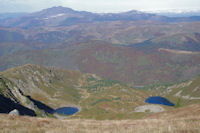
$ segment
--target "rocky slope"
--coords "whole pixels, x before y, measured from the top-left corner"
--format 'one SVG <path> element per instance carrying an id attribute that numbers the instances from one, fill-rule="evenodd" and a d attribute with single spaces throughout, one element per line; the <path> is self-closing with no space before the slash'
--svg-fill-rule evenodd
<path id="1" fill-rule="evenodd" d="M 13 100 L 16 96 L 16 100 L 17 100 L 27 108 L 31 108 L 40 116 L 45 115 L 44 112 L 48 112 L 59 107 L 74 106 L 79 108 L 80 112 L 75 115 L 70 117 L 81 118 L 109 119 L 139 118 L 145 116 L 146 114 L 138 113 L 140 114 L 134 112 L 134 108 L 139 105 L 144 104 L 145 98 L 148 97 L 148 94 L 142 91 L 135 90 L 132 88 L 117 81 L 107 80 L 101 78 L 93 74 L 82 74 L 82 73 L 70 70 L 66 70 L 51 68 L 46 68 L 41 66 L 33 65 L 26 65 L 21 67 L 9 69 L 1 73 L 2 76 L 7 78 L 6 83 L 12 82 L 12 86 L 10 86 L 10 90 L 12 90 L 14 96 L 5 95 L 4 96 Z M 36 102 L 40 102 L 44 105 L 41 107 Z M 30 107 L 33 102 L 34 108 Z M 6 91 L 2 90 L 3 95 Z M 21 95 L 17 97 L 18 94 L 22 94 Z"/>
<path id="2" fill-rule="evenodd" d="M 80 108 L 80 112 L 70 117 L 72 118 L 115 119 L 133 119 L 140 118 L 151 115 L 152 113 L 165 111 L 174 109 L 173 108 L 159 105 L 149 105 L 145 103 L 145 99 L 151 96 L 162 96 L 167 98 L 174 103 L 176 107 L 186 106 L 195 103 L 199 103 L 199 77 L 192 80 L 170 85 L 164 85 L 156 87 L 150 87 L 146 90 L 142 89 L 137 90 L 117 81 L 103 79 L 93 74 L 85 74 L 75 71 L 70 70 L 58 69 L 52 67 L 46 68 L 42 66 L 34 65 L 26 65 L 20 67 L 9 69 L 1 73 L 0 83 L 1 105 L 0 111 L 3 113 L 8 113 L 16 108 L 19 109 L 20 114 L 25 115 L 32 115 L 29 113 L 37 114 L 37 116 L 49 116 L 54 109 L 61 107 L 66 107 L 71 106 Z M 11 104 L 6 105 L 7 101 Z"/>
<path id="3" fill-rule="evenodd" d="M 15 86 L 11 81 L 7 79 L 2 76 L 0 76 L 0 113 L 8 113 L 15 109 L 19 110 L 20 115 L 29 115 L 34 116 L 36 115 L 34 110 L 36 110 L 32 102 L 27 98 L 26 98 L 20 90 L 20 89 Z"/>
<path id="4" fill-rule="evenodd" d="M 159 95 L 165 97 L 169 99 L 176 104 L 177 107 L 180 107 L 192 104 L 199 104 L 200 96 L 200 76 L 196 76 L 198 77 L 192 79 L 192 80 L 183 81 L 178 83 L 173 84 L 159 85 L 155 87 L 150 88 L 152 89 L 149 89 L 151 93 L 153 93 L 155 95 Z"/>

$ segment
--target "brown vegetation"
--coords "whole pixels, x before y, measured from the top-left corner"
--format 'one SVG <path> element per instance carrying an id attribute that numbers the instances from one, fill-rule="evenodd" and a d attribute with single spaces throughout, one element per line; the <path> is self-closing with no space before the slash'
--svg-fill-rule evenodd
<path id="1" fill-rule="evenodd" d="M 78 119 L 68 120 L 62 120 L 42 118 L 38 118 L 24 117 L 16 116 L 0 115 L 0 133 L 200 133 L 200 120 L 199 105 L 193 105 L 187 107 L 178 109 L 175 111 L 170 111 L 163 114 L 154 115 L 153 117 L 140 120 L 123 120 L 119 121 L 113 120 L 103 120 L 105 121 L 89 120 Z M 191 111 L 195 109 L 197 111 Z M 185 115 L 178 115 L 183 114 Z"/>
<path id="2" fill-rule="evenodd" d="M 134 120 L 111 121 L 82 120 L 63 120 L 47 119 L 41 118 L 21 117 L 17 117 L 5 115 L 0 115 L 0 132 L 3 133 L 105 133 L 159 133 L 196 133 L 200 132 L 200 117 L 193 117 L 174 119 L 154 119 Z"/>

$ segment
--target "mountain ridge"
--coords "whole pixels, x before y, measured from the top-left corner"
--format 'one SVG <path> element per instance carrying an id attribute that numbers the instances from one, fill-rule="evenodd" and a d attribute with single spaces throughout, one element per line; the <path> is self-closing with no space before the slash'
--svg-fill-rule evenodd
<path id="1" fill-rule="evenodd" d="M 60 7 L 54 7 L 46 9 L 43 10 L 38 12 L 32 13 L 23 17 L 15 19 L 10 19 L 6 21 L 3 21 L 0 25 L 6 27 L 16 27 L 27 28 L 41 26 L 52 26 L 50 27 L 59 26 L 65 26 L 74 25 L 82 23 L 89 23 L 105 21 L 120 21 L 118 20 L 127 21 L 143 21 L 164 22 L 186 22 L 199 21 L 200 17 L 193 17 L 171 18 L 154 14 L 137 11 L 133 10 L 125 12 L 119 13 L 106 13 L 104 14 L 94 13 L 83 11 L 76 11 L 70 8 L 63 7 L 59 6 Z"/>
<path id="2" fill-rule="evenodd" d="M 25 115 L 30 115 L 27 110 L 33 109 L 39 117 L 58 117 L 56 116 L 49 115 L 47 110 L 43 110 L 36 101 L 41 103 L 46 108 L 52 110 L 59 107 L 68 106 L 78 107 L 81 111 L 72 116 L 68 116 L 68 118 L 96 119 L 100 120 L 109 119 L 115 120 L 116 119 L 135 119 L 147 117 L 148 118 L 154 118 L 157 116 L 163 117 L 162 113 L 142 112 L 144 113 L 133 112 L 134 108 L 146 105 L 145 99 L 151 96 L 163 96 L 170 100 L 176 104 L 175 108 L 165 106 L 161 106 L 167 111 L 163 114 L 169 114 L 169 117 L 173 115 L 173 111 L 179 111 L 187 114 L 189 111 L 183 111 L 187 108 L 197 108 L 194 104 L 198 104 L 200 97 L 198 92 L 200 91 L 199 84 L 200 76 L 190 80 L 174 84 L 166 85 L 162 85 L 155 87 L 149 87 L 146 89 L 135 89 L 118 81 L 108 80 L 104 79 L 93 74 L 85 74 L 75 71 L 63 69 L 59 69 L 51 67 L 47 68 L 42 66 L 27 64 L 27 65 L 15 68 L 9 69 L 1 73 L 0 84 L 0 99 L 12 101 L 12 104 L 8 104 L 4 109 L 2 113 L 9 113 L 4 110 L 6 109 L 11 110 L 9 106 L 13 106 L 13 103 L 22 105 L 27 108 Z M 23 109 L 18 107 L 19 111 L 23 114 Z M 12 95 L 7 93 L 9 89 Z M 0 102 L 3 107 L 6 105 Z M 177 117 L 184 117 L 177 114 Z M 21 91 L 18 94 L 17 91 Z M 14 97 L 17 100 L 13 100 Z M 176 109 L 180 107 L 184 108 Z M 5 89 L 5 84 L 7 85 Z"/>
<path id="3" fill-rule="evenodd" d="M 35 64 L 47 66 L 53 66 L 61 68 L 67 68 L 77 70 L 86 73 L 94 73 L 104 78 L 117 80 L 137 86 L 151 84 L 162 82 L 162 83 L 175 82 L 191 78 L 199 74 L 199 54 L 183 54 L 183 51 L 194 52 L 199 52 L 200 48 L 199 44 L 200 42 L 200 27 L 199 22 L 178 22 L 174 23 L 162 22 L 154 22 L 145 19 L 158 17 L 151 14 L 145 14 L 135 11 L 126 12 L 121 14 L 100 14 L 101 19 L 112 19 L 108 21 L 94 20 L 100 17 L 96 18 L 96 14 L 89 14 L 86 12 L 79 12 L 71 9 L 60 7 L 54 7 L 34 14 L 28 19 L 24 18 L 19 24 L 19 27 L 9 28 L 1 27 L 0 34 L 0 70 L 5 70 L 12 67 L 28 64 Z M 141 16 L 143 20 L 135 21 L 134 19 L 140 19 Z M 23 24 L 24 24 L 28 27 L 22 29 Z M 79 19 L 73 19 L 74 15 Z M 65 18 L 70 18 L 69 21 Z M 132 19 L 131 21 L 126 19 Z M 64 22 L 66 20 L 69 22 Z"/>
<path id="4" fill-rule="evenodd" d="M 129 114 L 131 114 L 133 119 L 142 117 L 148 114 L 142 114 L 137 117 L 137 113 L 130 111 L 134 108 L 139 104 L 145 104 L 144 101 L 148 94 L 142 91 L 136 90 L 118 81 L 104 79 L 94 74 L 84 74 L 77 71 L 62 69 L 58 69 L 51 67 L 47 68 L 42 66 L 27 64 L 27 65 L 15 68 L 9 69 L 0 73 L 9 80 L 5 82 L 7 83 L 12 82 L 12 86 L 10 88 L 15 95 L 18 88 L 23 94 L 23 96 L 17 97 L 17 100 L 26 107 L 32 109 L 36 112 L 37 116 L 44 117 L 48 116 L 53 117 L 52 115 L 49 115 L 49 110 L 56 109 L 56 108 L 69 106 L 72 107 L 78 107 L 80 111 L 76 114 L 72 116 L 67 116 L 70 118 L 85 118 L 89 119 L 93 118 L 98 119 L 117 119 L 130 118 Z M 5 92 L 0 85 L 0 94 Z M 21 99 L 25 96 L 26 100 L 32 100 L 28 102 Z M 41 104 L 36 104 L 39 102 L 46 107 L 41 108 L 40 106 Z M 12 97 L 5 96 L 11 99 Z M 30 102 L 32 106 L 29 106 Z M 56 114 L 54 117 L 57 117 Z"/>

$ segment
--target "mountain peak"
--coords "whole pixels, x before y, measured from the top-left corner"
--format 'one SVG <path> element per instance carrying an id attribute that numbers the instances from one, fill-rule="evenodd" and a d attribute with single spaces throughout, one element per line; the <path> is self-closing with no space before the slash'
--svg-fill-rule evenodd
<path id="1" fill-rule="evenodd" d="M 50 7 L 52 8 L 45 9 L 37 13 L 43 14 L 50 15 L 51 15 L 63 13 L 71 13 L 75 12 L 73 9 L 65 7 L 60 6 L 56 6 L 54 7 Z"/>
<path id="2" fill-rule="evenodd" d="M 131 10 L 125 13 L 136 14 L 141 14 L 145 13 L 137 10 Z"/>
<path id="3" fill-rule="evenodd" d="M 67 7 L 59 6 L 56 6 L 46 9 L 43 10 L 59 10 L 68 11 L 66 10 L 70 11 L 73 11 L 73 9 Z"/>
<path id="4" fill-rule="evenodd" d="M 144 12 L 142 11 L 135 10 L 131 10 L 126 12 L 124 12 L 120 14 L 132 16 L 135 15 L 139 15 L 141 16 L 144 15 L 142 16 L 146 15 L 151 16 L 155 16 L 155 14 L 151 13 Z"/>

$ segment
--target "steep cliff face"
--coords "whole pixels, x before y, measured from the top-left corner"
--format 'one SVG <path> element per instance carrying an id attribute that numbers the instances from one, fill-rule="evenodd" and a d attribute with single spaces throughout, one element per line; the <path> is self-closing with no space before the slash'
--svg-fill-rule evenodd
<path id="1" fill-rule="evenodd" d="M 6 77 L 11 81 L 12 81 L 15 86 L 15 87 L 20 88 L 20 89 L 25 96 L 30 96 L 33 98 L 43 102 L 55 108 L 61 106 L 65 103 L 65 105 L 67 101 L 68 104 L 72 103 L 76 104 L 79 99 L 80 101 L 80 91 L 75 87 L 79 85 L 79 80 L 81 80 L 82 75 L 85 75 L 78 72 L 69 70 L 60 70 L 52 68 L 46 68 L 41 66 L 33 65 L 26 65 L 21 67 L 15 68 L 13 68 L 3 72 L 2 74 Z M 65 102 L 62 101 L 62 99 L 65 99 Z"/>
<path id="2" fill-rule="evenodd" d="M 34 110 L 36 110 L 33 103 L 27 98 L 26 98 L 20 90 L 20 89 L 13 85 L 13 83 L 9 80 L 5 78 L 2 76 L 0 76 L 0 112 L 3 113 L 8 113 L 13 110 L 16 109 L 18 110 L 21 115 L 27 115 L 34 116 L 36 115 Z"/>

